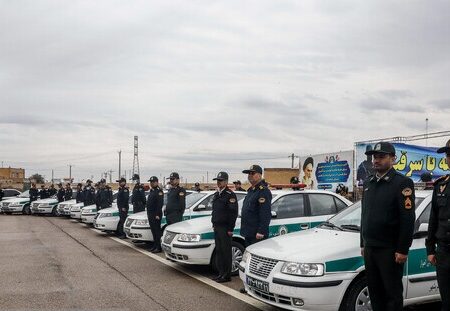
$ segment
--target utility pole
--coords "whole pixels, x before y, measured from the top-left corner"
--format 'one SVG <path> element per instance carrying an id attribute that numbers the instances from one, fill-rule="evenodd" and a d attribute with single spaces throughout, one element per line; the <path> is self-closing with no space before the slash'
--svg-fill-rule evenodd
<path id="1" fill-rule="evenodd" d="M 111 184 L 112 182 L 112 173 L 115 171 L 112 170 L 110 170 L 106 173 L 109 173 L 109 178 Z"/>
<path id="2" fill-rule="evenodd" d="M 52 172 L 51 177 L 52 175 L 51 179 L 51 183 L 53 184 L 54 178 L 54 171 L 52 168 L 52 170 L 51 174 Z"/>
<path id="3" fill-rule="evenodd" d="M 209 181 L 209 173 L 207 170 L 206 175 L 206 182 L 208 185 Z"/>
<path id="4" fill-rule="evenodd" d="M 427 118 L 425 119 L 426 125 L 426 146 L 428 146 L 428 123 L 429 119 Z"/>
<path id="5" fill-rule="evenodd" d="M 119 161 L 118 174 L 118 179 L 122 178 L 121 177 L 121 152 L 123 151 L 119 150 L 118 153 L 119 157 Z"/>
<path id="6" fill-rule="evenodd" d="M 287 157 L 290 158 L 291 158 L 291 168 L 294 168 L 294 160 L 295 158 L 299 158 L 299 156 L 295 156 L 295 154 L 293 153 L 289 156 Z"/>
<path id="7" fill-rule="evenodd" d="M 72 166 L 74 166 L 70 164 L 68 165 L 69 167 L 69 181 L 71 184 L 72 180 L 72 172 L 71 174 L 72 170 Z"/>
<path id="8" fill-rule="evenodd" d="M 134 136 L 134 151 L 133 166 L 133 170 L 132 174 L 140 174 L 139 171 L 139 167 L 138 150 L 138 136 Z"/>

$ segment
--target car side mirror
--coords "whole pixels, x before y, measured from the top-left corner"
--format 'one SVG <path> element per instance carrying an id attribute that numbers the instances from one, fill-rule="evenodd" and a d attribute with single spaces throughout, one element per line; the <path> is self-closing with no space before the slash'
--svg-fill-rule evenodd
<path id="1" fill-rule="evenodd" d="M 427 236 L 428 234 L 428 230 L 429 224 L 427 223 L 421 223 L 418 229 L 414 234 L 414 238 L 422 238 Z"/>
<path id="2" fill-rule="evenodd" d="M 206 205 L 202 204 L 198 205 L 194 210 L 195 211 L 206 210 Z"/>
<path id="3" fill-rule="evenodd" d="M 275 211 L 271 211 L 271 217 L 273 218 L 277 218 L 277 213 Z"/>

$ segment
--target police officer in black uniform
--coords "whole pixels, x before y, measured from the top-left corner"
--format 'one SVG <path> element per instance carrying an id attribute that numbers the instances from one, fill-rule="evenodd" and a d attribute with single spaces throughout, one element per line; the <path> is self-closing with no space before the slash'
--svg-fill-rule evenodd
<path id="1" fill-rule="evenodd" d="M 140 177 L 138 174 L 134 174 L 132 178 L 132 179 L 135 183 L 135 185 L 133 189 L 132 195 L 133 213 L 136 213 L 141 212 L 145 210 L 146 202 L 145 192 L 144 185 L 140 183 Z"/>
<path id="2" fill-rule="evenodd" d="M 61 183 L 58 184 L 57 199 L 59 203 L 64 201 L 65 193 L 65 189 L 64 191 L 63 184 Z"/>
<path id="3" fill-rule="evenodd" d="M 48 192 L 48 197 L 51 197 L 57 194 L 57 190 L 55 189 L 54 184 L 51 184 L 47 192 Z"/>
<path id="4" fill-rule="evenodd" d="M 176 223 L 182 221 L 186 205 L 186 190 L 179 185 L 180 181 L 179 173 L 173 172 L 168 179 L 170 180 L 170 188 L 167 194 L 167 202 L 165 211 L 167 223 L 168 225 Z"/>
<path id="5" fill-rule="evenodd" d="M 238 213 L 238 206 L 236 194 L 228 188 L 228 174 L 225 172 L 219 172 L 216 178 L 212 179 L 217 181 L 218 191 L 213 195 L 212 208 L 212 216 L 211 221 L 213 226 L 215 239 L 215 255 L 218 273 L 218 276 L 214 280 L 219 283 L 222 283 L 231 281 L 232 261 L 232 238 L 236 220 Z"/>
<path id="6" fill-rule="evenodd" d="M 446 311 L 450 310 L 450 175 L 445 175 L 435 181 L 432 199 L 432 203 L 429 222 L 428 235 L 426 242 L 427 253 L 429 262 L 436 266 L 437 278 L 440 293 L 442 302 L 442 310 Z M 446 153 L 446 160 L 448 165 L 450 165 L 450 139 L 445 146 L 437 150 L 438 153 Z"/>
<path id="7" fill-rule="evenodd" d="M 39 198 L 41 199 L 45 199 L 49 197 L 48 189 L 45 188 L 45 185 L 41 185 L 41 188 L 39 192 Z"/>
<path id="8" fill-rule="evenodd" d="M 233 182 L 233 183 L 235 187 L 235 191 L 241 191 L 246 192 L 246 191 L 243 187 L 242 189 L 241 182 L 240 180 L 237 180 Z"/>
<path id="9" fill-rule="evenodd" d="M 73 191 L 71 187 L 71 184 L 69 183 L 67 183 L 65 189 L 64 200 L 67 201 L 72 199 Z"/>
<path id="10" fill-rule="evenodd" d="M 106 181 L 105 179 L 101 179 L 99 183 L 99 189 L 97 193 L 98 207 L 99 210 L 107 208 L 111 206 L 112 200 L 112 190 L 106 185 Z"/>
<path id="11" fill-rule="evenodd" d="M 30 203 L 37 200 L 40 195 L 40 193 L 37 188 L 35 183 L 32 183 L 29 192 Z"/>
<path id="12" fill-rule="evenodd" d="M 253 165 L 248 169 L 243 171 L 244 174 L 248 174 L 248 179 L 251 185 L 243 202 L 240 233 L 245 239 L 246 247 L 267 238 L 269 234 L 269 226 L 271 218 L 271 205 L 272 195 L 267 183 L 263 180 L 262 175 L 263 171 L 260 165 Z"/>
<path id="13" fill-rule="evenodd" d="M 153 246 L 150 250 L 153 253 L 159 253 L 162 251 L 161 246 L 161 226 L 162 210 L 164 202 L 164 195 L 163 191 L 159 186 L 158 178 L 156 176 L 152 176 L 149 180 L 151 189 L 149 194 L 147 198 L 146 205 L 147 215 L 153 238 L 154 241 Z"/>
<path id="14" fill-rule="evenodd" d="M 397 172 L 393 167 L 396 159 L 394 146 L 388 142 L 380 142 L 375 145 L 373 149 L 366 151 L 366 155 L 373 155 L 373 162 L 375 174 L 368 177 L 364 182 L 363 186 L 361 226 L 361 253 L 364 258 L 367 281 L 373 311 L 399 311 L 403 309 L 403 286 L 402 282 L 404 265 L 406 261 L 413 237 L 415 218 L 415 199 L 414 184 L 412 180 Z"/>
<path id="15" fill-rule="evenodd" d="M 92 186 L 92 180 L 88 179 L 86 182 L 86 184 L 83 190 L 83 200 L 84 206 L 88 206 L 93 205 L 96 203 L 95 198 L 95 190 Z"/>
<path id="16" fill-rule="evenodd" d="M 125 236 L 123 229 L 123 226 L 128 215 L 129 205 L 129 190 L 127 186 L 126 185 L 126 179 L 124 178 L 119 178 L 121 179 L 116 181 L 119 182 L 119 187 L 117 197 L 117 206 L 119 210 L 119 215 L 120 219 L 118 224 L 116 233 L 119 238 L 126 238 L 126 234 Z"/>
<path id="17" fill-rule="evenodd" d="M 77 186 L 76 203 L 79 203 L 84 202 L 84 198 L 83 193 L 82 184 L 80 183 L 78 183 Z"/>
<path id="18" fill-rule="evenodd" d="M 194 185 L 194 189 L 192 190 L 199 192 L 203 191 L 202 190 L 199 183 L 197 181 Z"/>

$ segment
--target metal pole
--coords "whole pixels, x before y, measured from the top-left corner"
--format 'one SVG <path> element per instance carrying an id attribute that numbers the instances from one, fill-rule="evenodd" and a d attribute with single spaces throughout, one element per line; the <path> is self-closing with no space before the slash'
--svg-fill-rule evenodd
<path id="1" fill-rule="evenodd" d="M 122 178 L 121 177 L 121 152 L 123 151 L 119 150 L 118 152 L 119 156 L 119 161 L 118 176 L 119 178 L 118 179 Z"/>
<path id="2" fill-rule="evenodd" d="M 429 119 L 427 117 L 425 121 L 426 121 L 426 146 L 428 146 L 428 123 Z"/>

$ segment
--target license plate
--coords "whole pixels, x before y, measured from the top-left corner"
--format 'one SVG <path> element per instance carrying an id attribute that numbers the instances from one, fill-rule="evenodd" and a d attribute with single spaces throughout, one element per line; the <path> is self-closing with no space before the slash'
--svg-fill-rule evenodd
<path id="1" fill-rule="evenodd" d="M 247 276 L 246 281 L 247 285 L 250 287 L 266 293 L 269 293 L 269 283 L 264 281 L 259 280 L 251 277 Z"/>
<path id="2" fill-rule="evenodd" d="M 162 247 L 163 251 L 167 253 L 170 253 L 171 251 L 171 250 L 170 246 L 164 245 L 163 243 Z"/>

